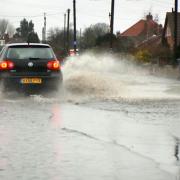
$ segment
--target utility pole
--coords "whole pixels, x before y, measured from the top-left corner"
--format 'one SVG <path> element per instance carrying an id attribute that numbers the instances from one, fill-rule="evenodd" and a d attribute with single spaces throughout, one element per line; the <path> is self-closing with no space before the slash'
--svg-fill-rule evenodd
<path id="1" fill-rule="evenodd" d="M 109 33 L 111 33 L 111 12 L 109 12 Z"/>
<path id="2" fill-rule="evenodd" d="M 178 37 L 178 32 L 177 34 L 178 30 L 178 0 L 175 0 L 175 4 L 174 19 L 174 63 L 172 64 L 176 65 L 177 64 L 177 60 L 178 56 L 177 58 L 177 53 L 178 39 L 177 41 Z"/>
<path id="3" fill-rule="evenodd" d="M 67 52 L 69 55 L 69 43 L 70 39 L 69 35 L 70 21 L 70 9 L 67 10 L 68 15 L 67 24 Z"/>
<path id="4" fill-rule="evenodd" d="M 115 0 L 112 0 L 111 5 L 111 16 L 110 29 L 110 37 L 111 35 L 110 43 L 110 47 L 112 50 L 113 46 L 113 38 L 114 24 L 114 8 Z"/>
<path id="5" fill-rule="evenodd" d="M 42 29 L 42 43 L 43 43 L 45 38 L 44 35 L 44 26 Z"/>
<path id="6" fill-rule="evenodd" d="M 64 52 L 66 52 L 66 12 L 64 15 Z"/>
<path id="7" fill-rule="evenodd" d="M 82 33 L 82 29 L 80 27 L 80 30 L 79 37 L 80 35 L 79 40 L 79 52 L 81 49 L 81 45 Z"/>
<path id="8" fill-rule="evenodd" d="M 44 42 L 46 42 L 46 13 L 44 13 Z"/>
<path id="9" fill-rule="evenodd" d="M 76 55 L 77 47 L 77 39 L 76 32 L 77 34 L 76 27 L 76 0 L 73 0 L 73 10 L 74 24 L 74 39 L 73 43 L 74 47 L 74 52 Z"/>

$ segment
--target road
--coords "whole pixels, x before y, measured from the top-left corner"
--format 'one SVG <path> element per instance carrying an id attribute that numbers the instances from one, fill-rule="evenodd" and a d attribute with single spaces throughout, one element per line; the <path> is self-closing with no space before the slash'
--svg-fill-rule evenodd
<path id="1" fill-rule="evenodd" d="M 180 140 L 180 123 L 179 119 L 180 115 L 180 98 L 179 94 L 180 86 L 178 80 L 159 78 L 153 76 L 142 69 L 126 62 L 118 62 L 110 57 L 94 57 L 90 54 L 79 58 L 79 61 L 70 61 L 63 66 L 64 82 L 64 87 L 58 94 L 45 96 L 39 95 L 34 95 L 26 97 L 20 95 L 16 93 L 10 94 L 5 96 L 1 93 L 0 110 L 0 179 L 5 180 L 85 180 L 130 180 L 134 179 L 143 180 L 180 180 L 179 148 Z"/>

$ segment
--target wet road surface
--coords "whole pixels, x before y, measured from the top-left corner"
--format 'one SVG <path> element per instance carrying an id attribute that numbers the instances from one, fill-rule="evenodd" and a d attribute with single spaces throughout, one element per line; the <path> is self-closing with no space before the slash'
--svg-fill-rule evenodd
<path id="1" fill-rule="evenodd" d="M 65 103 L 59 104 L 40 97 L 32 97 L 25 100 L 5 100 L 1 102 L 0 129 L 0 179 L 56 179 L 133 179 L 177 179 L 179 176 L 179 152 L 178 148 L 180 135 L 179 131 L 180 123 L 177 117 L 180 117 L 179 105 L 180 101 L 162 101 L 152 102 L 146 101 L 136 102 L 101 102 L 80 104 L 76 105 L 69 103 Z"/>
<path id="2" fill-rule="evenodd" d="M 113 65 L 105 71 L 101 71 L 100 66 L 97 65 L 95 69 L 87 72 L 87 69 L 83 69 L 83 72 L 78 71 L 69 76 L 69 71 L 74 67 L 73 64 L 67 64 L 68 69 L 64 69 L 65 78 L 64 89 L 60 96 L 50 97 L 45 97 L 40 95 L 36 95 L 25 97 L 14 95 L 10 97 L 1 97 L 0 108 L 0 179 L 5 180 L 85 180 L 130 180 L 134 179 L 143 180 L 180 180 L 179 148 L 180 140 L 180 112 L 179 81 L 157 78 L 147 75 L 140 76 L 135 72 L 136 76 L 116 73 Z M 82 64 L 75 64 L 77 69 L 83 66 Z"/>

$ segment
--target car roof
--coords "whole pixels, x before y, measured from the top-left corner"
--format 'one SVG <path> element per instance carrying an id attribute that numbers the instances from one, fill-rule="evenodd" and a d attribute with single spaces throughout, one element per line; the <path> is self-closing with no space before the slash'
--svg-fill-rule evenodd
<path id="1" fill-rule="evenodd" d="M 38 46 L 42 47 L 42 46 L 46 47 L 50 47 L 50 45 L 49 44 L 35 43 L 13 43 L 11 44 L 7 44 L 4 46 L 9 47 L 22 46 Z"/>

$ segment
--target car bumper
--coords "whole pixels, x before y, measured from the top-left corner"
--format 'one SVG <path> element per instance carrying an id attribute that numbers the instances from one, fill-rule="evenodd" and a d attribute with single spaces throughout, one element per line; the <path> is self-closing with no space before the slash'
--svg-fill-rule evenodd
<path id="1" fill-rule="evenodd" d="M 41 88 L 50 89 L 57 89 L 62 83 L 62 75 L 61 73 L 57 73 L 55 74 L 51 74 L 50 76 L 34 75 L 25 75 L 21 76 L 17 75 L 13 75 L 7 74 L 1 75 L 1 81 L 5 89 L 19 89 L 30 88 L 43 89 Z M 35 79 L 41 80 L 38 82 L 23 82 L 23 79 L 30 80 Z"/>

